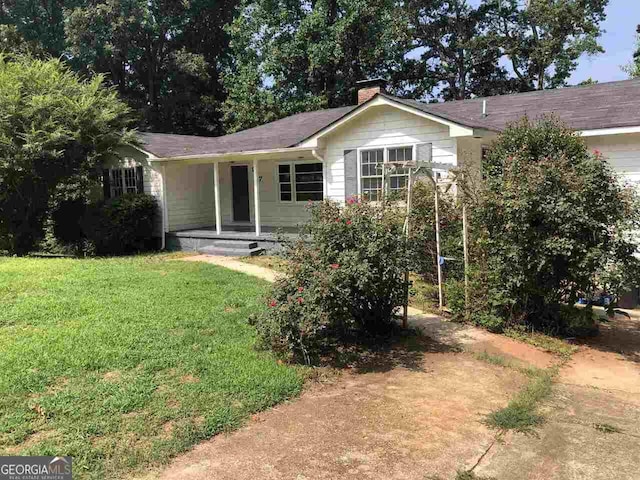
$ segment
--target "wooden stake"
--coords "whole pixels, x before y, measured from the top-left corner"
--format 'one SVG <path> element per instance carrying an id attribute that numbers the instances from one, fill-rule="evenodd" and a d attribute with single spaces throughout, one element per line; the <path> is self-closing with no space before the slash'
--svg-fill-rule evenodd
<path id="1" fill-rule="evenodd" d="M 412 182 L 413 178 L 410 166 L 408 170 L 407 199 L 407 206 L 405 224 L 404 228 L 407 241 L 409 241 L 410 227 L 410 219 L 412 204 Z M 405 330 L 408 326 L 408 316 L 409 294 L 409 272 L 408 269 L 405 273 L 404 279 L 407 287 L 404 309 L 403 314 L 403 321 L 402 325 Z"/>
<path id="2" fill-rule="evenodd" d="M 440 261 L 441 254 L 440 251 L 440 237 L 439 214 L 439 199 L 437 178 L 434 178 L 435 202 L 435 223 L 436 237 L 437 259 L 438 288 L 439 300 L 439 309 L 442 310 L 444 306 L 443 295 L 442 275 L 442 271 Z"/>
<path id="3" fill-rule="evenodd" d="M 469 277 L 469 264 L 468 241 L 468 233 L 467 218 L 466 205 L 463 198 L 462 212 L 463 228 L 463 241 L 464 263 L 464 277 L 465 299 L 465 310 L 467 314 L 470 308 Z"/>

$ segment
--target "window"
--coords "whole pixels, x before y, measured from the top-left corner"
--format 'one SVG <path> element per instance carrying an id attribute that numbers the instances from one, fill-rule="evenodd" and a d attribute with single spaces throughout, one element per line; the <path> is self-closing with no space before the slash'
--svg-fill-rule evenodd
<path id="1" fill-rule="evenodd" d="M 280 200 L 286 202 L 292 201 L 292 186 L 291 169 L 291 165 L 287 164 L 282 164 L 278 166 L 279 180 L 279 190 Z"/>
<path id="2" fill-rule="evenodd" d="M 323 198 L 323 167 L 322 163 L 307 163 L 303 164 L 295 164 L 295 187 L 296 201 L 321 201 Z"/>
<path id="3" fill-rule="evenodd" d="M 389 171 L 389 175 L 388 186 L 391 193 L 403 192 L 407 188 L 408 182 L 408 168 L 398 167 Z M 413 147 L 402 147 L 398 148 L 388 148 L 388 162 L 396 162 L 413 161 Z"/>
<path id="4" fill-rule="evenodd" d="M 279 196 L 281 202 L 292 202 L 321 201 L 323 198 L 323 186 L 324 182 L 323 175 L 323 163 L 294 163 L 292 164 L 282 164 L 278 165 Z"/>
<path id="5" fill-rule="evenodd" d="M 374 150 L 366 150 L 360 152 L 361 158 L 361 191 L 362 197 L 368 200 L 377 201 L 381 200 L 382 196 L 383 170 L 384 152 L 383 148 Z"/>
<path id="6" fill-rule="evenodd" d="M 124 193 L 123 180 L 123 169 L 110 169 L 110 197 L 113 198 L 120 196 Z"/>
<path id="7" fill-rule="evenodd" d="M 136 168 L 117 168 L 105 170 L 103 175 L 104 189 L 105 198 L 113 198 L 118 197 L 126 193 L 136 193 L 142 191 L 142 167 L 138 167 Z"/>
<path id="8" fill-rule="evenodd" d="M 383 164 L 390 162 L 408 162 L 413 160 L 413 146 L 404 146 L 402 147 L 384 148 L 372 150 L 364 150 L 360 151 L 360 182 L 361 194 L 364 199 L 375 201 L 381 201 L 383 194 L 383 190 L 387 190 L 390 194 L 397 193 L 404 194 L 408 185 L 409 172 L 408 168 L 402 167 L 390 168 L 383 172 Z"/>

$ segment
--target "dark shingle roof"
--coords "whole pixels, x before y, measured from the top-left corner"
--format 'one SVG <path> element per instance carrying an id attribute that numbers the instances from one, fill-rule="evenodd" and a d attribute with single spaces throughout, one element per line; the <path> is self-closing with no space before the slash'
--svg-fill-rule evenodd
<path id="1" fill-rule="evenodd" d="M 526 115 L 534 119 L 546 114 L 555 114 L 576 130 L 585 130 L 620 127 L 640 126 L 640 79 L 630 80 L 550 90 L 430 104 L 382 94 L 386 98 L 467 127 L 500 131 L 509 123 Z M 228 135 L 216 137 L 147 133 L 141 134 L 144 149 L 162 158 L 274 149 L 293 147 L 337 121 L 358 107 L 356 106 L 344 107 L 297 114 L 260 126 Z M 486 99 L 488 116 L 482 116 L 482 103 Z"/>
<path id="2" fill-rule="evenodd" d="M 313 134 L 342 117 L 357 106 L 343 107 L 296 114 L 267 124 L 227 135 L 216 137 L 210 137 L 154 133 L 141 133 L 142 148 L 147 151 L 161 158 L 207 154 L 213 154 L 274 149 L 292 147 Z"/>
<path id="3" fill-rule="evenodd" d="M 640 126 L 640 79 L 622 81 L 523 93 L 433 104 L 427 104 L 411 100 L 392 98 L 402 103 L 465 126 L 495 130 L 502 130 L 509 123 L 519 119 L 525 115 L 534 119 L 546 114 L 555 114 L 575 130 L 586 130 L 621 127 Z M 488 116 L 482 117 L 482 103 L 486 99 Z"/>

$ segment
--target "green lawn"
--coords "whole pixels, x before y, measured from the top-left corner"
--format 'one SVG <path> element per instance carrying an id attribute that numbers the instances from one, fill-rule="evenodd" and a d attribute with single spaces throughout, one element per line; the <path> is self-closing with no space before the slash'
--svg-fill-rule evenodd
<path id="1" fill-rule="evenodd" d="M 299 393 L 303 380 L 302 372 L 277 362 L 272 356 L 254 350 L 255 333 L 245 319 L 260 308 L 266 282 L 207 264 L 169 260 L 162 256 L 94 260 L 0 258 L 0 454 L 70 455 L 74 457 L 74 478 L 114 478 L 163 460 L 218 432 L 239 426 L 249 415 Z"/>

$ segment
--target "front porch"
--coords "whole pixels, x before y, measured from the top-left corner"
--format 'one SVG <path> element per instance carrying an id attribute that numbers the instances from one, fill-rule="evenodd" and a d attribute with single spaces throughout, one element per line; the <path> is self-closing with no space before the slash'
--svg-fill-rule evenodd
<path id="1" fill-rule="evenodd" d="M 294 227 L 276 227 L 262 226 L 260 234 L 256 236 L 255 225 L 240 226 L 236 225 L 223 225 L 219 234 L 215 226 L 166 232 L 166 250 L 177 251 L 199 251 L 208 247 L 213 247 L 223 242 L 249 245 L 256 244 L 257 248 L 270 252 L 276 251 L 281 248 L 281 241 L 294 240 L 298 239 L 298 229 Z"/>
<path id="2" fill-rule="evenodd" d="M 214 245 L 218 241 L 255 243 L 266 250 L 278 249 L 279 239 L 297 237 L 298 226 L 310 218 L 306 207 L 312 196 L 322 199 L 325 194 L 325 166 L 321 158 L 315 157 L 309 152 L 296 151 L 292 153 L 282 153 L 277 156 L 261 154 L 243 160 L 198 159 L 188 162 L 169 162 L 162 166 L 163 188 L 163 225 L 165 249 L 194 251 Z"/>

